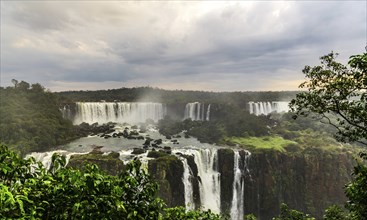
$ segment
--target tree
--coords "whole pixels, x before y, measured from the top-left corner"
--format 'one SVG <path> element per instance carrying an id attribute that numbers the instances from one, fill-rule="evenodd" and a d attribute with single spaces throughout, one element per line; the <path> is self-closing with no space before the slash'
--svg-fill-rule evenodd
<path id="1" fill-rule="evenodd" d="M 367 158 L 367 153 L 360 153 L 360 157 L 365 162 L 358 161 L 357 165 L 354 168 L 353 175 L 353 179 L 346 187 L 346 194 L 349 200 L 346 206 L 350 212 L 350 219 L 364 219 L 367 215 Z"/>
<path id="2" fill-rule="evenodd" d="M 273 220 L 314 220 L 316 219 L 307 214 L 305 214 L 299 211 L 291 209 L 285 204 L 283 202 L 280 207 L 280 215 L 277 217 L 273 218 Z"/>
<path id="3" fill-rule="evenodd" d="M 351 56 L 349 62 L 349 67 L 335 61 L 338 54 L 331 52 L 330 54 L 320 57 L 321 65 L 312 67 L 307 66 L 302 70 L 308 79 L 300 85 L 300 88 L 304 88 L 308 90 L 297 94 L 296 98 L 291 101 L 290 107 L 296 113 L 295 118 L 300 115 L 307 116 L 314 114 L 322 121 L 332 125 L 336 130 L 336 137 L 339 141 L 346 142 L 357 142 L 363 145 L 367 145 L 367 77 L 367 53 L 359 55 Z"/>
<path id="4" fill-rule="evenodd" d="M 292 110 L 296 113 L 295 118 L 300 115 L 309 116 L 312 112 L 320 117 L 320 118 L 336 128 L 336 136 L 338 140 L 345 142 L 357 142 L 363 145 L 367 146 L 367 66 L 367 53 L 359 55 L 351 56 L 348 63 L 349 67 L 335 61 L 337 55 L 333 52 L 320 58 L 322 65 L 313 67 L 306 66 L 303 71 L 309 80 L 301 84 L 299 88 L 307 88 L 308 91 L 297 94 L 296 99 L 292 100 L 290 105 Z M 367 153 L 360 153 L 360 160 L 354 168 L 353 175 L 353 179 L 346 187 L 346 194 L 349 200 L 346 206 L 350 212 L 349 219 L 364 219 L 367 215 L 367 168 L 366 164 L 367 160 Z M 326 215 L 332 216 L 336 214 L 342 214 L 334 208 L 327 210 Z"/>
<path id="5" fill-rule="evenodd" d="M 158 186 L 145 170 L 141 168 L 140 160 L 134 160 L 127 164 L 127 169 L 116 176 L 107 175 L 95 165 L 86 165 L 81 170 L 65 167 L 66 158 L 56 154 L 52 155 L 52 165 L 48 170 L 40 162 L 36 163 L 34 158 L 24 159 L 4 146 L 0 144 L 0 219 L 135 219 L 152 219 L 169 220 L 173 219 L 212 220 L 225 220 L 221 216 L 210 211 L 195 210 L 189 211 L 182 207 L 164 209 L 165 205 L 162 200 L 156 197 Z"/>

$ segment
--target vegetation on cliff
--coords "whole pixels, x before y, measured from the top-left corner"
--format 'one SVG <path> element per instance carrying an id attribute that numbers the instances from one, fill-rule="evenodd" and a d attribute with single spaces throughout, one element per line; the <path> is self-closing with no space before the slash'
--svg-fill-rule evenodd
<path id="1" fill-rule="evenodd" d="M 74 128 L 71 122 L 63 118 L 61 113 L 58 108 L 58 100 L 56 95 L 47 91 L 39 84 L 30 84 L 26 82 L 13 80 L 14 87 L 0 88 L 0 141 L 10 146 L 23 153 L 34 151 L 48 150 L 53 147 L 60 144 L 65 143 L 75 138 Z"/>
<path id="2" fill-rule="evenodd" d="M 145 170 L 140 168 L 141 164 L 138 160 L 129 163 L 126 170 L 117 176 L 111 176 L 106 174 L 95 165 L 87 165 L 81 170 L 74 169 L 65 167 L 65 157 L 53 155 L 51 168 L 47 171 L 40 163 L 36 163 L 34 158 L 24 159 L 4 146 L 0 144 L 0 219 L 135 219 L 199 219 L 218 220 L 222 217 L 209 211 L 187 211 L 183 208 L 164 209 L 165 205 L 162 200 L 156 197 L 158 186 L 150 177 Z"/>

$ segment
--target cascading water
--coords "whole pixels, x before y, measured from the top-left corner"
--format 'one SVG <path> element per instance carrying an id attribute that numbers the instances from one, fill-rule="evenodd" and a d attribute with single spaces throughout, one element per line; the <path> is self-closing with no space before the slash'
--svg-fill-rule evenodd
<path id="1" fill-rule="evenodd" d="M 72 155 L 79 154 L 86 154 L 89 152 L 82 153 L 70 152 L 62 150 L 55 150 L 57 151 L 43 152 L 33 152 L 25 156 L 27 157 L 24 158 L 34 157 L 36 161 L 38 161 L 42 163 L 44 167 L 48 170 L 51 166 L 52 160 L 52 155 L 55 153 L 65 156 L 66 162 L 67 165 L 71 156 Z"/>
<path id="2" fill-rule="evenodd" d="M 79 124 L 83 122 L 89 123 L 91 124 L 96 122 L 101 124 L 109 122 L 118 122 L 120 123 L 125 122 L 134 124 L 137 123 L 144 122 L 148 119 L 152 119 L 156 122 L 164 117 L 166 113 L 164 104 L 159 103 L 155 103 L 121 102 L 76 102 L 76 111 L 74 119 L 74 124 Z"/>
<path id="3" fill-rule="evenodd" d="M 273 112 L 281 113 L 283 112 L 287 112 L 289 111 L 289 107 L 288 106 L 289 102 L 274 101 L 272 102 L 249 102 L 249 110 L 250 114 L 253 114 L 258 116 L 261 115 L 267 115 Z"/>
<path id="4" fill-rule="evenodd" d="M 234 174 L 233 191 L 233 195 L 230 214 L 232 220 L 242 220 L 243 218 L 244 209 L 243 205 L 244 193 L 244 183 L 242 175 L 242 171 L 240 165 L 241 161 L 241 157 L 238 151 L 234 151 Z"/>
<path id="5" fill-rule="evenodd" d="M 194 208 L 193 186 L 192 183 L 191 179 L 192 175 L 192 172 L 189 166 L 186 158 L 184 158 L 180 157 L 181 162 L 182 161 L 184 169 L 183 177 L 182 180 L 184 185 L 185 197 L 185 205 L 186 209 L 191 210 L 195 209 Z"/>
<path id="6" fill-rule="evenodd" d="M 221 175 L 226 175 L 219 172 L 218 166 L 223 166 L 223 164 L 218 164 L 218 148 L 213 146 L 205 148 L 197 147 L 190 145 L 183 147 L 172 149 L 172 155 L 174 155 L 182 162 L 183 168 L 182 181 L 184 188 L 184 205 L 189 210 L 199 207 L 206 209 L 210 209 L 216 213 L 221 213 Z M 230 214 L 232 220 L 242 220 L 244 212 L 244 178 L 244 174 L 248 172 L 247 165 L 247 160 L 249 157 L 249 152 L 243 152 L 239 150 L 234 150 L 234 162 L 233 166 L 234 172 L 232 187 L 233 193 L 232 199 L 228 201 L 230 205 Z M 56 152 L 66 156 L 67 162 L 72 154 L 85 154 L 87 149 L 92 150 L 89 146 L 83 144 L 83 147 L 72 148 L 83 152 L 56 151 L 40 153 L 32 153 L 26 157 L 32 156 L 43 163 L 47 169 L 50 167 L 52 154 Z M 131 148 L 123 149 L 119 148 L 120 159 L 126 163 L 136 157 L 141 161 L 143 169 L 148 170 L 148 161 L 154 159 L 147 157 L 148 152 L 138 155 L 132 154 L 133 150 Z M 107 150 L 103 155 L 111 152 Z M 189 165 L 188 158 L 192 158 Z M 164 144 L 169 145 L 169 141 Z M 184 154 L 191 157 L 183 156 Z M 154 136 L 152 132 L 150 135 Z M 195 169 L 195 175 L 193 171 Z"/>
<path id="7" fill-rule="evenodd" d="M 210 112 L 210 103 L 208 106 L 205 113 L 205 105 L 204 103 L 194 102 L 192 103 L 187 103 L 185 107 L 184 118 L 185 119 L 191 118 L 192 120 L 197 121 L 209 120 Z"/>
<path id="8" fill-rule="evenodd" d="M 201 206 L 206 209 L 210 209 L 216 213 L 220 213 L 220 174 L 217 170 L 218 157 L 217 156 L 217 149 L 199 149 L 195 150 L 192 150 L 191 153 L 194 157 L 195 162 L 198 168 L 198 174 L 201 179 L 200 186 L 200 190 Z"/>
<path id="9" fill-rule="evenodd" d="M 209 121 L 210 119 L 210 110 L 211 104 L 209 104 L 207 110 L 206 117 L 206 121 Z"/>

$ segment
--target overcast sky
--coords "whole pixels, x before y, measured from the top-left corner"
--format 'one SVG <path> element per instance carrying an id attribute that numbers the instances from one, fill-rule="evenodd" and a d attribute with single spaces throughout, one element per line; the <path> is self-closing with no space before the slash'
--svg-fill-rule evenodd
<path id="1" fill-rule="evenodd" d="M 39 82 L 51 91 L 74 90 L 91 90 L 141 86 L 150 86 L 168 89 L 223 91 L 295 90 L 304 79 L 301 69 L 306 65 L 317 65 L 319 57 L 333 51 L 340 53 L 339 60 L 345 63 L 350 55 L 364 53 L 367 39 L 367 8 L 366 1 L 254 1 L 230 2 L 208 1 L 171 2 L 165 1 L 154 2 L 148 1 L 133 2 L 121 1 L 114 2 L 84 1 L 43 1 L 1 1 L 1 86 L 11 86 L 11 79 L 23 80 L 32 83 Z"/>

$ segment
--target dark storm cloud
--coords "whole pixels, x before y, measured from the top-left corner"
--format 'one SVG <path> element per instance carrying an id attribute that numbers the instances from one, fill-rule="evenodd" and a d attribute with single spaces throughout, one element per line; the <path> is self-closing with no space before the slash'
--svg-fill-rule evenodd
<path id="1" fill-rule="evenodd" d="M 12 78 L 35 80 L 56 90 L 78 87 L 99 88 L 113 86 L 137 86 L 148 85 L 169 88 L 221 90 L 279 90 L 296 89 L 298 84 L 303 80 L 301 70 L 305 64 L 316 65 L 318 57 L 333 50 L 341 53 L 341 58 L 344 62 L 349 55 L 362 52 L 365 45 L 366 17 L 366 3 L 333 1 L 315 2 L 311 1 L 299 2 L 284 1 L 265 2 L 259 1 L 249 2 L 110 2 L 102 4 L 98 2 L 2 2 L 1 33 L 2 46 L 1 85 L 9 84 Z"/>

